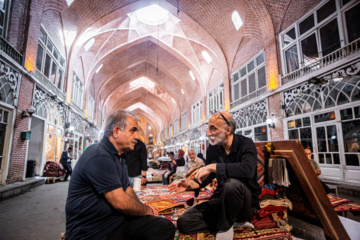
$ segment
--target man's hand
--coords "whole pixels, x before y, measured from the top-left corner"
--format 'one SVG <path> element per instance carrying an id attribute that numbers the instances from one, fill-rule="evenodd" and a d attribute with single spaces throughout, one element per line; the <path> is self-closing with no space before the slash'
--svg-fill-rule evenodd
<path id="1" fill-rule="evenodd" d="M 147 181 L 146 177 L 141 177 L 141 185 L 146 185 Z"/>
<path id="2" fill-rule="evenodd" d="M 206 179 L 211 173 L 216 172 L 216 164 L 212 164 L 208 165 L 204 167 L 199 169 L 195 177 L 199 183 L 203 183 L 201 182 Z"/>
<path id="3" fill-rule="evenodd" d="M 150 210 L 150 214 L 148 214 L 156 217 L 160 216 L 159 215 L 159 214 L 157 210 L 151 206 L 149 206 Z"/>
<path id="4" fill-rule="evenodd" d="M 183 179 L 179 182 L 173 183 L 168 186 L 168 191 L 171 193 L 178 193 L 185 192 L 189 186 L 189 181 L 187 179 Z"/>

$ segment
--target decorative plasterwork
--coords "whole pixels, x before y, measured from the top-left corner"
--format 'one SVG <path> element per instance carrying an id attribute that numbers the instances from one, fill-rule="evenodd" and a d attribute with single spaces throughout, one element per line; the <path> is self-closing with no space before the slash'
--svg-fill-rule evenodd
<path id="1" fill-rule="evenodd" d="M 319 79 L 319 83 L 317 84 L 306 82 L 288 91 L 284 92 L 284 102 L 286 110 L 285 111 L 287 116 L 290 116 L 302 114 L 340 105 L 360 100 L 360 61 L 333 72 Z M 334 79 L 343 79 L 338 81 Z"/>
<path id="2" fill-rule="evenodd" d="M 86 135 L 84 136 L 92 139 L 96 139 L 98 135 L 98 131 L 92 124 L 88 123 L 87 122 L 85 129 L 85 130 Z"/>
<path id="3" fill-rule="evenodd" d="M 347 66 L 343 68 L 333 72 L 323 77 L 325 80 L 329 81 L 335 78 L 340 77 L 349 77 L 357 75 L 359 76 L 360 74 L 360 61 L 359 61 Z"/>
<path id="4" fill-rule="evenodd" d="M 200 138 L 201 136 L 201 126 L 198 127 L 191 130 L 190 131 L 190 140 L 195 140 Z"/>
<path id="5" fill-rule="evenodd" d="M 16 99 L 18 99 L 19 90 L 19 86 L 21 77 L 20 73 L 16 71 L 11 67 L 4 62 L 0 60 L 0 101 L 2 101 L 13 106 L 17 105 Z"/>
<path id="6" fill-rule="evenodd" d="M 71 110 L 70 111 L 70 120 L 71 126 L 73 126 L 75 131 L 79 133 L 83 134 L 85 129 L 84 122 L 83 118 L 78 114 Z"/>
<path id="7" fill-rule="evenodd" d="M 65 112 L 65 108 L 63 105 L 52 98 L 46 93 L 43 90 L 36 86 L 35 89 L 33 100 L 33 105 L 36 109 L 36 115 L 37 115 L 46 119 L 52 122 L 56 125 L 64 126 L 66 114 Z"/>
<path id="8" fill-rule="evenodd" d="M 266 122 L 267 116 L 268 116 L 267 111 L 267 104 L 265 100 L 263 100 L 258 102 L 244 108 L 232 113 L 234 119 L 235 119 L 237 126 L 237 128 L 242 128 Z"/>

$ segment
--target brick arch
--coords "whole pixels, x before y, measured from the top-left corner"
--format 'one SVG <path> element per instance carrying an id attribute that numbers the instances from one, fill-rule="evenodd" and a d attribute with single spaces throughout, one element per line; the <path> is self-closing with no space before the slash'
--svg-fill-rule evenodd
<path id="1" fill-rule="evenodd" d="M 119 91 L 126 91 L 129 87 L 130 82 L 141 77 L 145 77 L 155 83 L 157 87 L 163 92 L 166 93 L 176 101 L 179 109 L 187 108 L 189 104 L 189 94 L 182 95 L 180 91 L 183 87 L 183 86 L 179 81 L 165 73 L 160 67 L 159 70 L 159 75 L 156 74 L 156 66 L 147 62 L 139 62 L 139 63 L 125 71 L 121 70 L 115 74 L 110 78 L 102 84 L 96 97 L 99 100 L 103 102 L 104 107 L 107 103 L 107 99 L 111 96 L 115 94 Z M 175 88 L 177 92 L 173 92 Z M 146 71 L 148 72 L 146 76 Z"/>
<path id="2" fill-rule="evenodd" d="M 167 52 L 171 57 L 174 62 L 175 60 L 177 64 L 184 69 L 188 69 L 192 71 L 196 77 L 197 84 L 199 88 L 197 88 L 200 92 L 196 94 L 205 95 L 205 87 L 204 82 L 201 81 L 202 77 L 198 66 L 195 66 L 193 63 L 189 62 L 187 58 L 179 52 L 151 36 L 147 36 L 136 40 L 130 43 L 120 46 L 103 56 L 94 64 L 88 75 L 87 79 L 95 79 L 92 81 L 99 81 L 96 78 L 95 71 L 99 66 L 105 62 L 111 62 L 116 60 L 115 57 L 124 52 L 123 56 L 129 56 L 129 61 L 131 66 L 132 60 L 128 54 L 126 54 L 127 50 L 132 49 L 127 52 L 132 52 L 137 50 L 135 49 L 140 47 L 138 46 L 143 46 L 143 50 L 150 51 L 150 55 L 152 50 L 144 49 L 144 45 L 148 44 L 148 42 L 151 42 L 153 48 L 158 47 L 161 55 L 165 56 Z M 85 86 L 87 90 L 90 88 L 91 81 L 86 81 Z M 187 74 L 185 79 L 189 80 L 190 76 Z M 169 64 L 172 62 L 164 61 L 164 64 Z M 145 55 L 146 56 L 142 56 L 143 59 L 149 57 Z M 152 59 L 152 62 L 156 61 L 156 59 Z M 166 66 L 162 67 L 165 71 Z M 173 74 L 167 73 L 168 76 Z M 180 75 L 184 77 L 184 74 L 180 74 Z M 158 61 L 161 62 L 162 58 Z M 178 81 L 180 81 L 179 76 Z"/>
<path id="3" fill-rule="evenodd" d="M 135 114 L 141 118 L 143 118 L 152 128 L 151 133 L 152 131 L 153 136 L 156 136 L 161 130 L 164 126 L 163 126 L 160 124 L 149 114 L 140 109 L 137 109 L 133 111 Z M 147 143 L 148 132 L 149 133 L 146 128 L 145 130 L 142 126 L 140 126 L 141 124 L 138 125 L 142 128 L 142 133 L 141 133 Z"/>
<path id="4" fill-rule="evenodd" d="M 170 111 L 172 102 L 166 102 L 161 98 L 149 92 L 143 88 L 139 88 L 125 95 L 126 96 L 119 97 L 115 94 L 109 98 L 109 107 L 124 109 L 138 102 L 142 103 L 147 106 L 152 106 L 153 111 L 159 115 L 159 121 L 166 121 L 170 119 L 170 115 L 171 111 Z"/>

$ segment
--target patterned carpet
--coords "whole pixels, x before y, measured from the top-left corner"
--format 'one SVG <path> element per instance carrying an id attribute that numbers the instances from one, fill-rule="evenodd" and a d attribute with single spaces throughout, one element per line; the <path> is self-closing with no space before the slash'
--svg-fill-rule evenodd
<path id="1" fill-rule="evenodd" d="M 328 194 L 329 199 L 331 203 L 334 208 L 334 210 L 338 213 L 350 211 L 353 212 L 359 212 L 360 210 L 360 204 L 353 202 L 347 199 L 341 198 Z"/>
<path id="2" fill-rule="evenodd" d="M 179 194 L 168 194 L 167 186 L 157 185 L 151 185 L 143 188 L 139 191 L 135 191 L 137 195 L 142 202 L 148 205 L 155 207 L 159 212 L 160 216 L 168 219 L 176 226 L 177 218 L 182 214 L 190 207 L 186 202 L 194 198 L 194 192 L 186 192 Z M 234 229 L 234 239 L 256 239 L 267 240 L 271 239 L 286 240 L 292 239 L 290 232 L 279 228 L 267 228 L 263 229 L 257 229 L 253 230 L 249 229 Z M 200 233 L 188 235 L 177 232 L 174 239 L 175 240 L 215 240 L 215 235 L 208 233 Z M 209 191 L 201 191 L 198 197 L 199 202 L 207 201 L 213 193 Z"/>

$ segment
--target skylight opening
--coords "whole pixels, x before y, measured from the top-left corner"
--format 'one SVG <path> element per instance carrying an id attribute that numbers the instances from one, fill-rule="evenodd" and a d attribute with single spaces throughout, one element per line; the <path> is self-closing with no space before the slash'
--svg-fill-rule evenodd
<path id="1" fill-rule="evenodd" d="M 128 107 L 126 110 L 131 111 L 135 110 L 136 109 L 140 109 L 146 112 L 149 112 L 150 109 L 142 103 L 139 102 L 135 104 Z"/>
<path id="2" fill-rule="evenodd" d="M 194 80 L 196 79 L 192 71 L 190 69 L 189 73 L 193 81 Z"/>
<path id="3" fill-rule="evenodd" d="M 169 15 L 168 11 L 160 7 L 156 4 L 154 4 L 149 6 L 138 10 L 135 12 L 139 20 L 144 23 L 150 25 L 160 25 L 164 23 L 169 17 Z"/>
<path id="4" fill-rule="evenodd" d="M 98 73 L 100 71 L 103 66 L 103 64 L 102 64 L 96 69 L 96 73 Z"/>
<path id="5" fill-rule="evenodd" d="M 243 22 L 238 12 L 236 11 L 235 10 L 232 14 L 232 20 L 237 31 L 238 30 L 239 30 L 243 24 Z"/>
<path id="6" fill-rule="evenodd" d="M 129 87 L 131 91 L 132 91 L 141 87 L 143 87 L 151 92 L 155 93 L 155 83 L 148 79 L 149 78 L 143 77 L 141 77 L 137 79 L 130 82 L 130 86 Z"/>
<path id="7" fill-rule="evenodd" d="M 84 50 L 87 52 L 92 46 L 94 44 L 95 40 L 96 39 L 92 38 L 84 45 Z"/>
<path id="8" fill-rule="evenodd" d="M 70 7 L 70 5 L 75 1 L 73 0 L 66 0 L 68 7 Z"/>
<path id="9" fill-rule="evenodd" d="M 208 63 L 210 64 L 212 61 L 212 59 L 207 51 L 202 51 L 202 55 L 207 62 Z"/>

